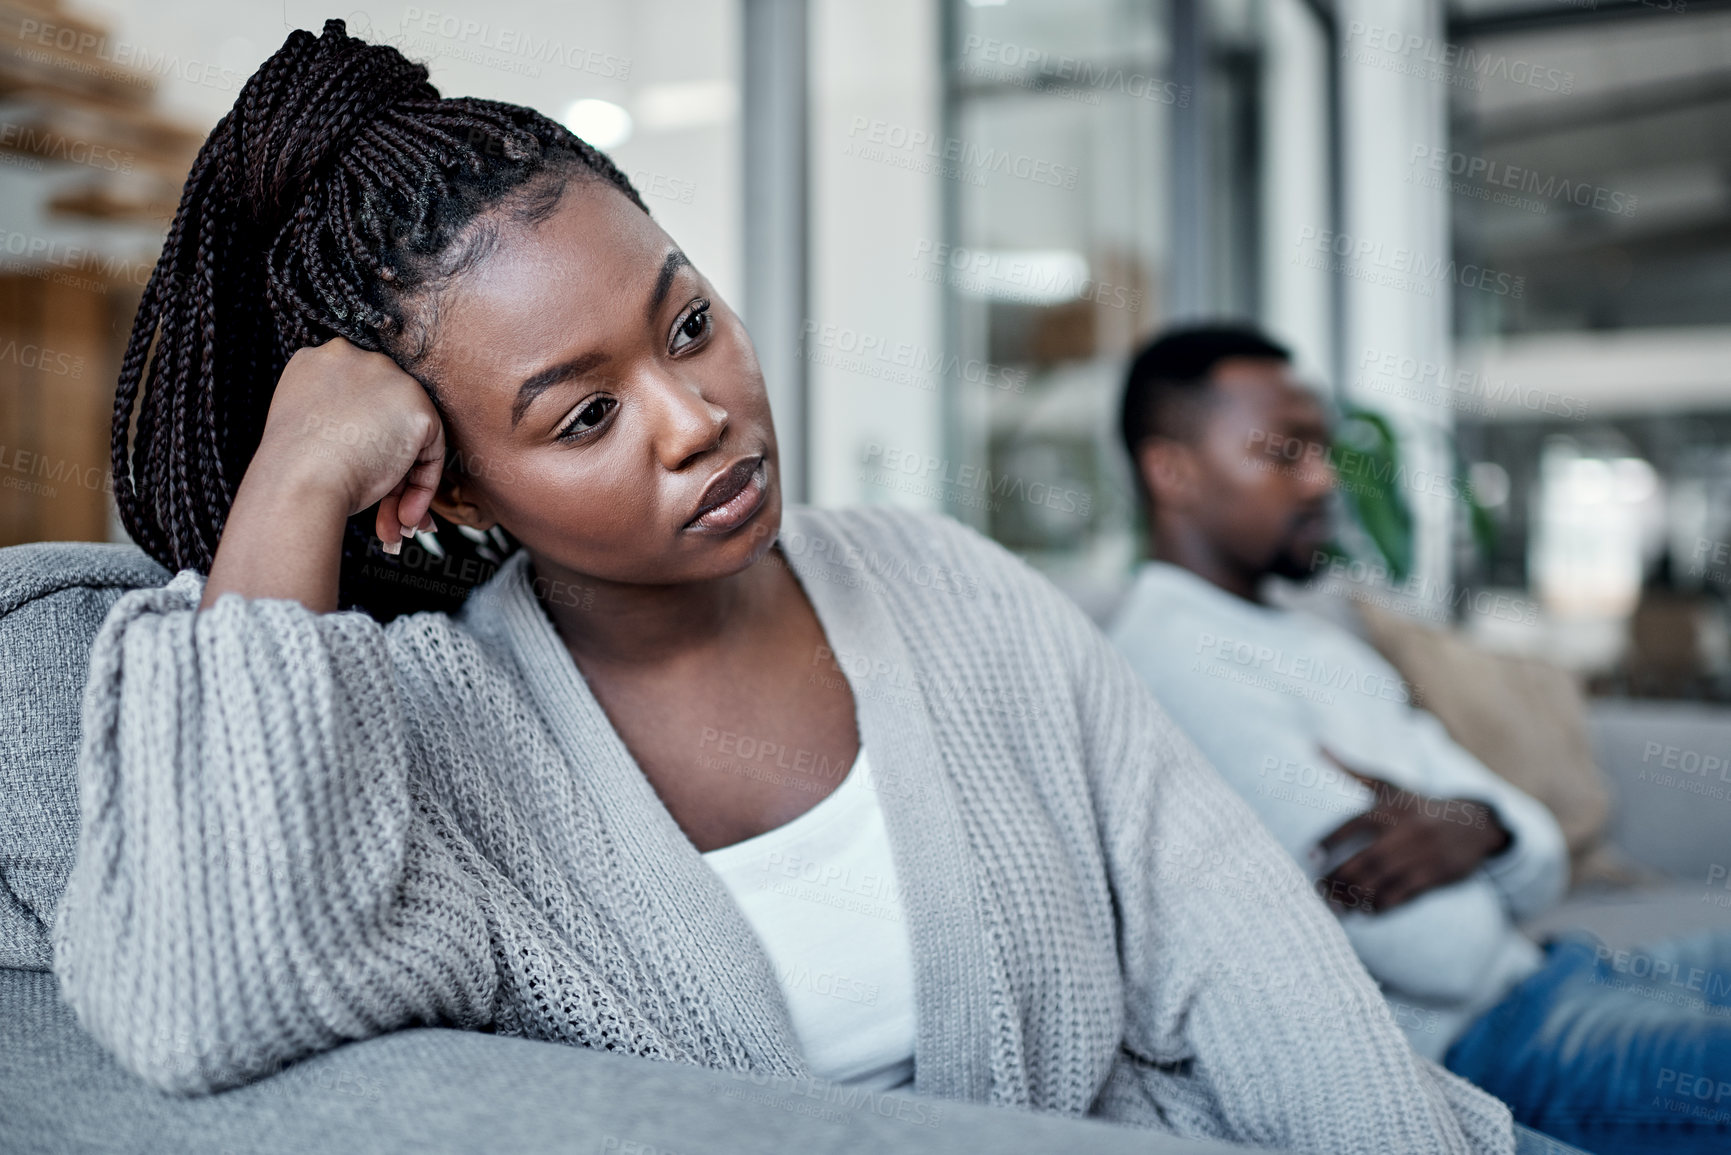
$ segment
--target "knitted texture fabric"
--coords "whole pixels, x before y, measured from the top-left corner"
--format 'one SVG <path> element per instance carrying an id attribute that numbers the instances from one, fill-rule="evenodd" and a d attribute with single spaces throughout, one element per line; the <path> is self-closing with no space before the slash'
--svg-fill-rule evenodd
<path id="1" fill-rule="evenodd" d="M 79 853 L 53 925 L 55 969 L 81 1024 L 128 1068 L 164 1090 L 197 1094 L 245 1083 L 312 1053 L 416 1023 L 443 1024 L 740 1071 L 808 1077 L 773 968 L 726 889 L 660 803 L 571 658 L 540 599 L 584 607 L 584 591 L 542 581 L 518 552 L 454 616 L 419 612 L 382 626 L 360 612 L 317 614 L 292 601 L 227 595 L 198 612 L 204 579 L 191 569 L 117 600 L 94 643 L 83 704 Z M 1082 611 L 1016 556 L 947 518 L 882 508 L 832 512 L 789 506 L 770 563 L 791 567 L 828 636 L 810 676 L 847 678 L 863 743 L 873 752 L 916 967 L 916 1093 L 1077 1115 L 1303 1153 L 1513 1152 L 1510 1113 L 1496 1100 L 1413 1053 L 1330 913 L 1242 800 L 1216 776 Z"/>

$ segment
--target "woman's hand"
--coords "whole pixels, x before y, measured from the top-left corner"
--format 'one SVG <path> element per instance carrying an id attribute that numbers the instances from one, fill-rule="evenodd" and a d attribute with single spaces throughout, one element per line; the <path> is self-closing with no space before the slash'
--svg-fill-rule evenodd
<path id="1" fill-rule="evenodd" d="M 429 506 L 441 477 L 446 447 L 442 423 L 421 385 L 384 354 L 365 351 L 336 337 L 323 345 L 297 350 L 280 376 L 258 447 L 237 490 L 206 582 L 200 609 L 211 607 L 223 593 L 296 600 L 318 613 L 337 609 L 343 528 L 348 518 L 378 502 L 375 528 L 386 552 L 397 553 L 407 532 L 432 528 Z"/>
<path id="2" fill-rule="evenodd" d="M 327 486 L 346 501 L 346 517 L 379 503 L 375 529 L 386 552 L 397 553 L 406 534 L 433 527 L 428 511 L 442 473 L 446 445 L 441 419 L 421 385 L 385 354 L 362 350 L 339 336 L 319 346 L 300 349 L 287 362 L 272 400 L 261 443 L 247 477 L 260 467 L 299 477 L 304 484 Z"/>

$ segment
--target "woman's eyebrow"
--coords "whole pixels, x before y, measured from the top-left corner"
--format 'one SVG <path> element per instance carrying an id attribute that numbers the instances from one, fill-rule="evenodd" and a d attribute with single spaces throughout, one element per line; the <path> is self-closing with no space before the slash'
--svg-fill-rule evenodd
<path id="1" fill-rule="evenodd" d="M 515 429 L 534 401 L 549 388 L 587 373 L 609 360 L 608 354 L 599 352 L 591 352 L 566 362 L 539 371 L 521 383 L 512 408 L 512 428 Z"/>
<path id="2" fill-rule="evenodd" d="M 647 309 L 647 318 L 652 322 L 663 304 L 671 288 L 675 275 L 680 268 L 689 266 L 690 262 L 683 252 L 676 248 L 668 252 L 661 266 Z"/>
<path id="3" fill-rule="evenodd" d="M 605 353 L 594 352 L 539 371 L 521 383 L 512 408 L 512 429 L 516 428 L 536 398 L 553 386 L 591 371 L 609 359 Z M 648 319 L 652 322 L 666 299 L 678 270 L 683 267 L 690 267 L 690 261 L 682 251 L 676 248 L 668 252 L 660 267 L 647 309 Z"/>

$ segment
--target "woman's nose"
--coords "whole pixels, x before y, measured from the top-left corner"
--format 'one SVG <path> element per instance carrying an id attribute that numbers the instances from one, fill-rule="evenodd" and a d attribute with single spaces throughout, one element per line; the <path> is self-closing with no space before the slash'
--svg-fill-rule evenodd
<path id="1" fill-rule="evenodd" d="M 653 435 L 656 453 L 662 465 L 669 470 L 676 470 L 692 458 L 712 449 L 720 442 L 728 424 L 729 415 L 726 409 L 709 401 L 696 382 L 669 375 L 660 375 L 650 384 L 655 426 Z"/>

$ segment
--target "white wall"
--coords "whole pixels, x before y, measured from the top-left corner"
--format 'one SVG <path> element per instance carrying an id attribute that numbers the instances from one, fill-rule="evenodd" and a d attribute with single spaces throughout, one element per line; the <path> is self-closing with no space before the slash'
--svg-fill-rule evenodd
<path id="1" fill-rule="evenodd" d="M 1305 227 L 1326 228 L 1330 223 L 1327 76 L 1329 45 L 1325 30 L 1302 0 L 1269 0 L 1264 9 L 1264 69 L 1261 105 L 1263 184 L 1263 321 L 1273 336 L 1292 347 L 1296 368 L 1310 380 L 1333 382 L 1332 278 L 1328 272 L 1302 263 L 1296 241 Z"/>
<path id="2" fill-rule="evenodd" d="M 734 0 L 689 4 L 660 0 L 434 0 L 419 4 L 310 0 L 231 2 L 220 0 L 80 0 L 79 9 L 110 25 L 115 42 L 163 59 L 158 106 L 206 132 L 232 106 L 240 85 L 298 26 L 318 33 L 327 17 L 343 17 L 351 35 L 396 45 L 412 58 L 428 63 L 432 81 L 445 96 L 468 95 L 528 105 L 557 120 L 576 98 L 600 98 L 625 106 L 637 116 L 634 135 L 610 155 L 638 183 L 653 214 L 731 301 L 740 295 L 737 97 L 738 65 L 738 6 Z M 706 90 L 714 98 L 708 120 L 685 127 L 654 127 L 645 116 Z M 668 86 L 700 84 L 708 89 L 670 90 Z"/>
<path id="3" fill-rule="evenodd" d="M 1446 193 L 1411 182 L 1410 152 L 1416 143 L 1447 147 L 1447 89 L 1426 59 L 1444 41 L 1441 0 L 1344 0 L 1338 7 L 1344 173 L 1344 225 L 1332 251 L 1318 252 L 1313 243 L 1304 247 L 1305 254 L 1344 263 L 1345 311 L 1343 330 L 1346 396 L 1389 416 L 1395 426 L 1410 477 L 1434 478 L 1452 473 L 1447 441 L 1451 411 L 1435 398 L 1364 389 L 1355 370 L 1370 350 L 1385 351 L 1422 363 L 1444 364 L 1451 349 L 1452 277 L 1423 272 L 1426 261 L 1452 268 Z M 1455 506 L 1447 493 L 1416 486 L 1405 491 L 1415 516 L 1414 576 L 1442 597 L 1451 571 L 1450 538 Z M 1380 51 L 1373 30 L 1382 30 L 1383 43 L 1419 44 L 1415 50 Z"/>
<path id="4" fill-rule="evenodd" d="M 880 121 L 886 141 L 921 131 L 941 141 L 937 0 L 813 0 L 811 76 L 811 306 L 804 351 L 810 363 L 810 501 L 830 506 L 879 501 L 936 508 L 936 498 L 861 481 L 868 447 L 874 444 L 904 452 L 942 456 L 938 375 L 910 375 L 937 388 L 904 383 L 900 357 L 914 364 L 944 355 L 940 287 L 914 278 L 916 245 L 942 243 L 940 176 L 899 165 L 930 159 L 923 148 L 891 147 L 858 155 Z"/>

